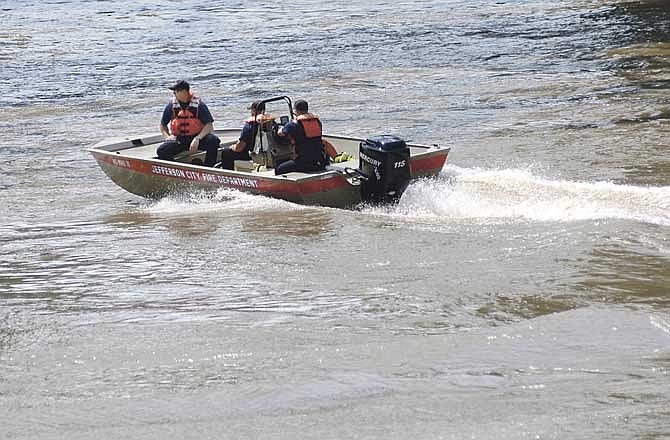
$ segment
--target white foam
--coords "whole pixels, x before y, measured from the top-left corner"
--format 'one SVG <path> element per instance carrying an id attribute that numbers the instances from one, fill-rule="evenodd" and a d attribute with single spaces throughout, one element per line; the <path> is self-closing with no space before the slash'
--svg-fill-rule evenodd
<path id="1" fill-rule="evenodd" d="M 426 219 L 462 219 L 478 221 L 532 221 L 565 222 L 605 219 L 623 219 L 666 226 L 670 225 L 670 187 L 647 187 L 615 184 L 610 182 L 584 182 L 543 178 L 526 169 L 504 169 L 498 170 L 468 169 L 450 165 L 444 168 L 441 178 L 415 182 L 409 186 L 397 207 L 375 212 L 387 214 Z"/>
<path id="2" fill-rule="evenodd" d="M 223 188 L 214 193 L 208 192 L 194 192 L 185 194 L 169 196 L 149 203 L 141 208 L 149 213 L 163 216 L 170 215 L 188 215 L 204 213 L 257 210 L 290 209 L 301 209 L 300 206 L 281 200 L 255 195 L 232 189 Z"/>
<path id="3" fill-rule="evenodd" d="M 397 206 L 365 208 L 363 212 L 419 221 L 491 223 L 523 221 L 568 222 L 591 220 L 621 219 L 670 227 L 670 187 L 648 187 L 616 184 L 611 182 L 585 182 L 545 178 L 528 169 L 493 169 L 463 168 L 449 164 L 438 178 L 421 180 L 411 183 Z M 184 195 L 167 197 L 142 207 L 150 214 L 167 215 L 190 215 L 199 213 L 256 210 L 297 210 L 309 208 L 281 200 L 251 194 L 231 189 L 221 189 L 215 193 L 196 192 Z"/>
<path id="4" fill-rule="evenodd" d="M 658 316 L 652 316 L 654 315 L 650 316 L 650 323 L 655 327 L 661 330 L 667 334 L 670 335 L 670 322 L 667 318 Z"/>

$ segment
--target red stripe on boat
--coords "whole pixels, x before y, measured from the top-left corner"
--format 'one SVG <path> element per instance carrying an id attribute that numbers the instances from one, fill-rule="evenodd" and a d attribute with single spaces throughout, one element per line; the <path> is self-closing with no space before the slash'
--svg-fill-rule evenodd
<path id="1" fill-rule="evenodd" d="M 442 154 L 436 154 L 421 158 L 413 158 L 411 161 L 411 170 L 413 174 L 434 170 L 439 170 L 443 167 L 448 155 L 448 149 Z"/>

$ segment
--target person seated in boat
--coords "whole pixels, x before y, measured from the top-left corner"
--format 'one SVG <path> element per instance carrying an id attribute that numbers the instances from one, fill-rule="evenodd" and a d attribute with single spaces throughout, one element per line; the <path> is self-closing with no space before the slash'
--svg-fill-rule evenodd
<path id="1" fill-rule="evenodd" d="M 254 101 L 248 108 L 250 111 L 250 117 L 246 119 L 237 142 L 229 147 L 224 148 L 221 153 L 221 168 L 234 170 L 234 160 L 251 160 L 250 152 L 253 148 L 257 133 L 260 124 L 272 120 L 276 117 L 270 114 L 265 114 L 265 103 L 261 101 Z"/>
<path id="2" fill-rule="evenodd" d="M 193 153 L 199 150 L 206 150 L 204 166 L 215 166 L 220 142 L 218 137 L 213 134 L 213 118 L 206 104 L 197 96 L 190 91 L 190 84 L 184 80 L 179 80 L 168 88 L 173 91 L 174 96 L 164 109 L 161 121 L 160 128 L 164 141 L 157 149 L 158 159 L 173 160 L 175 155 L 188 150 Z"/>
<path id="3" fill-rule="evenodd" d="M 278 175 L 296 171 L 302 172 L 323 170 L 329 162 L 324 146 L 322 138 L 322 124 L 317 115 L 308 112 L 308 102 L 304 100 L 297 100 L 294 105 L 294 109 L 296 116 L 295 120 L 288 123 L 276 133 L 280 136 L 286 136 L 290 141 L 294 148 L 294 159 L 283 162 L 275 168 L 275 174 Z"/>

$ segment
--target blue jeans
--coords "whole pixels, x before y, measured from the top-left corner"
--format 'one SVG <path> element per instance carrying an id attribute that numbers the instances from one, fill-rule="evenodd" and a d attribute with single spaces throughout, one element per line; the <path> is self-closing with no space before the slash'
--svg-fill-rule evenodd
<path id="1" fill-rule="evenodd" d="M 311 163 L 301 161 L 299 157 L 294 160 L 290 160 L 280 163 L 275 169 L 275 175 L 279 175 L 284 174 L 291 172 L 299 172 L 320 171 L 326 168 L 322 163 L 316 162 Z"/>

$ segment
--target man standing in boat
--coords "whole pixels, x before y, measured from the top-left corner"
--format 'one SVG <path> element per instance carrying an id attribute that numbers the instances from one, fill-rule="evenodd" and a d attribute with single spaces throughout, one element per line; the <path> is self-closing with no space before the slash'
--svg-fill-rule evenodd
<path id="1" fill-rule="evenodd" d="M 213 118 L 206 104 L 197 96 L 191 93 L 189 82 L 180 79 L 168 88 L 174 92 L 174 98 L 165 106 L 160 125 L 160 129 L 165 141 L 157 149 L 158 159 L 173 160 L 174 156 L 187 150 L 193 153 L 199 150 L 205 150 L 206 154 L 204 166 L 215 166 L 220 140 L 213 134 Z"/>
<path id="2" fill-rule="evenodd" d="M 283 162 L 275 168 L 275 175 L 283 174 L 296 171 L 304 172 L 309 171 L 318 171 L 323 170 L 328 163 L 328 159 L 326 155 L 322 139 L 322 124 L 317 115 L 308 112 L 308 103 L 304 100 L 297 100 L 294 105 L 294 110 L 296 114 L 296 119 L 285 125 L 277 134 L 281 136 L 287 136 L 294 146 L 295 152 L 295 159 Z"/>

